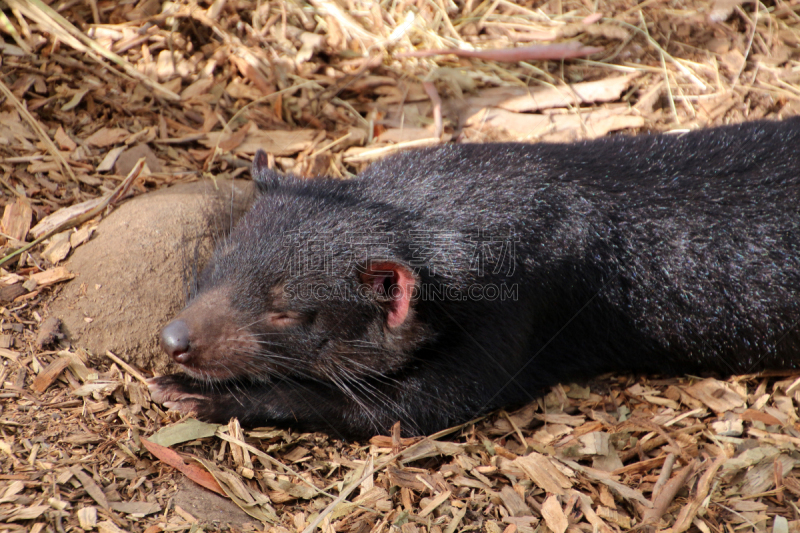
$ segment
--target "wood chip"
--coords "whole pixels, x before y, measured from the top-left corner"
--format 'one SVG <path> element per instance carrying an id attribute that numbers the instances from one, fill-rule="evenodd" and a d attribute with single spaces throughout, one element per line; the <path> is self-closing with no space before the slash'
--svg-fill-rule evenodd
<path id="1" fill-rule="evenodd" d="M 620 527 L 623 530 L 630 530 L 632 522 L 630 517 L 617 510 L 611 509 L 600 505 L 597 509 L 597 516 L 600 518 L 613 523 Z"/>
<path id="2" fill-rule="evenodd" d="M 56 264 L 66 258 L 71 249 L 70 235 L 70 231 L 65 231 L 52 236 L 49 242 L 41 253 L 42 257 L 52 264 Z"/>
<path id="3" fill-rule="evenodd" d="M 33 227 L 30 231 L 34 238 L 38 238 L 57 228 L 69 220 L 77 218 L 82 215 L 89 212 L 103 202 L 103 198 L 95 198 L 66 208 L 62 208 L 41 220 L 37 225 Z"/>
<path id="4" fill-rule="evenodd" d="M 66 267 L 60 266 L 36 274 L 32 274 L 30 278 L 35 281 L 38 287 L 44 287 L 63 281 L 69 280 L 74 278 L 76 275 L 68 271 Z"/>
<path id="5" fill-rule="evenodd" d="M 685 389 L 686 392 L 704 404 L 714 412 L 721 413 L 743 406 L 745 402 L 741 396 L 732 390 L 727 383 L 711 378 L 701 381 Z"/>
<path id="6" fill-rule="evenodd" d="M 542 515 L 548 527 L 555 533 L 564 533 L 569 525 L 568 519 L 564 513 L 556 495 L 551 495 L 547 497 L 542 505 Z"/>
<path id="7" fill-rule="evenodd" d="M 122 513 L 129 514 L 141 517 L 161 511 L 161 507 L 156 503 L 152 502 L 134 501 L 130 502 L 110 502 L 111 509 Z"/>
<path id="8" fill-rule="evenodd" d="M 520 457 L 511 463 L 519 468 L 539 487 L 549 493 L 560 495 L 565 494 L 564 490 L 572 487 L 572 483 L 555 465 L 550 459 L 539 453 L 533 452 L 528 455 Z"/>
<path id="9" fill-rule="evenodd" d="M 7 204 L 4 209 L 2 220 L 0 223 L 0 231 L 15 240 L 20 242 L 25 241 L 31 226 L 32 216 L 33 212 L 27 200 L 18 199 L 12 203 Z"/>
<path id="10" fill-rule="evenodd" d="M 61 320 L 56 317 L 49 317 L 40 324 L 35 341 L 36 345 L 40 348 L 51 344 L 63 337 L 60 329 L 61 327 Z"/>
<path id="11" fill-rule="evenodd" d="M 77 511 L 77 515 L 79 520 L 80 527 L 86 531 L 92 530 L 96 527 L 97 523 L 97 509 L 93 506 L 87 506 L 81 508 Z"/>
<path id="12" fill-rule="evenodd" d="M 448 500 L 451 495 L 451 491 L 447 491 L 442 493 L 437 496 L 424 508 L 420 511 L 419 515 L 421 518 L 426 516 L 431 513 L 444 502 Z"/>
<path id="13" fill-rule="evenodd" d="M 0 287 L 0 304 L 11 302 L 20 296 L 28 292 L 27 289 L 24 288 L 23 283 L 13 283 L 15 284 Z"/>
<path id="14" fill-rule="evenodd" d="M 72 358 L 68 356 L 63 356 L 56 359 L 34 378 L 31 387 L 35 392 L 42 393 L 61 375 L 62 371 L 70 365 Z"/>
<path id="15" fill-rule="evenodd" d="M 112 522 L 107 520 L 97 523 L 98 533 L 125 533 L 125 531 L 117 526 Z"/>
<path id="16" fill-rule="evenodd" d="M 103 159 L 100 163 L 97 168 L 97 172 L 106 172 L 111 171 L 114 167 L 118 158 L 127 148 L 126 146 L 120 146 L 109 150 Z"/>
<path id="17" fill-rule="evenodd" d="M 512 486 L 504 486 L 499 493 L 501 500 L 511 516 L 528 516 L 532 514 L 530 509 L 523 499 Z"/>

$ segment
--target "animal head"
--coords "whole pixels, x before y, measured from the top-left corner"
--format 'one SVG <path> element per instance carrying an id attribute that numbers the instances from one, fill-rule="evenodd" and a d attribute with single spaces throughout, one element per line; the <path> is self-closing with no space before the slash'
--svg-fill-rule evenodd
<path id="1" fill-rule="evenodd" d="M 281 175 L 267 167 L 266 153 L 257 151 L 251 171 L 260 195 L 226 240 L 220 243 L 198 280 L 198 291 L 183 311 L 161 331 L 162 348 L 193 377 L 208 380 L 293 378 L 330 381 L 344 387 L 353 380 L 384 376 L 401 368 L 429 335 L 413 296 L 420 281 L 395 237 L 404 224 L 401 216 L 389 207 L 361 196 L 353 182 L 325 178 L 307 179 Z"/>

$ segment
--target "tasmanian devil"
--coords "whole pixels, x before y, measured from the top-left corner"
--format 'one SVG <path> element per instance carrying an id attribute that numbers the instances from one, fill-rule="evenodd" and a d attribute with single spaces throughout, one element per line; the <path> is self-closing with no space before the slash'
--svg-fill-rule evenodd
<path id="1" fill-rule="evenodd" d="M 800 365 L 800 117 L 779 122 L 756 122 L 685 133 L 606 138 L 569 144 L 456 144 L 408 152 L 379 161 L 353 180 L 283 176 L 267 168 L 267 154 L 257 152 L 251 171 L 260 193 L 253 207 L 216 251 L 198 281 L 198 292 L 183 311 L 162 330 L 162 347 L 186 372 L 151 380 L 154 400 L 218 423 L 235 416 L 245 425 L 286 425 L 353 438 L 386 431 L 398 419 L 407 433 L 430 433 L 502 406 L 526 402 L 554 383 L 611 371 L 661 373 L 738 373 Z"/>

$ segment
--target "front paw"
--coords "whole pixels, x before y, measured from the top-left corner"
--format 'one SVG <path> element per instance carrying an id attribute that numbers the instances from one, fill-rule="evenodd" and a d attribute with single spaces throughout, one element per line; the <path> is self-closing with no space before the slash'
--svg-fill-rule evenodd
<path id="1" fill-rule="evenodd" d="M 201 389 L 183 374 L 174 374 L 155 378 L 148 379 L 147 383 L 152 401 L 172 410 L 184 413 L 194 412 L 201 413 L 211 400 Z"/>

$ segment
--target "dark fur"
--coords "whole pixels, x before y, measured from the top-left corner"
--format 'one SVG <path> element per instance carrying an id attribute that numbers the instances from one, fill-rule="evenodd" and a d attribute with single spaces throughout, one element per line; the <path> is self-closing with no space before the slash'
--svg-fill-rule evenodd
<path id="1" fill-rule="evenodd" d="M 269 172 L 262 154 L 254 162 L 254 175 L 264 192 L 202 274 L 199 294 L 177 320 L 193 321 L 189 370 L 194 377 L 178 374 L 153 381 L 154 398 L 184 410 L 195 409 L 202 418 L 222 422 L 235 415 L 244 425 L 284 424 L 346 436 L 364 436 L 385 431 L 399 419 L 407 433 L 429 433 L 505 405 L 529 401 L 551 384 L 610 371 L 661 373 L 742 373 L 767 368 L 795 368 L 800 361 L 800 118 L 777 122 L 759 122 L 681 134 L 607 138 L 571 144 L 525 144 L 451 145 L 405 153 L 376 163 L 353 181 L 319 178 L 306 181 Z M 517 285 L 517 300 L 417 299 L 400 327 L 387 327 L 392 301 L 363 274 L 377 259 L 413 271 L 415 284 L 459 289 L 465 295 L 473 284 Z M 475 267 L 475 235 L 515 236 L 514 268 L 489 269 L 480 276 Z M 326 245 L 327 273 L 287 267 L 305 256 L 284 235 L 297 235 L 299 245 L 318 239 Z M 415 272 L 414 230 L 448 231 L 449 240 Z M 348 297 L 307 301 L 290 297 L 294 286 L 335 285 Z M 352 242 L 352 232 L 392 234 L 394 241 L 375 258 L 375 247 Z M 226 338 L 215 337 L 216 324 L 227 324 Z M 286 315 L 291 327 L 273 327 Z"/>

